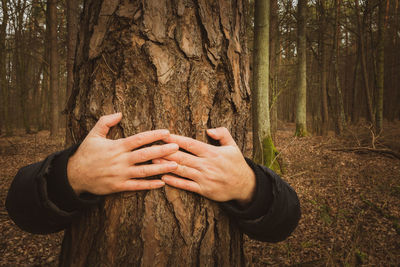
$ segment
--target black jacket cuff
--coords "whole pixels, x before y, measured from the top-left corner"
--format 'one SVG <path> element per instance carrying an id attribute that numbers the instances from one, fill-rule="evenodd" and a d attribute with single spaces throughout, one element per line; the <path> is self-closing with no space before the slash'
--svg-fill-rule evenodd
<path id="1" fill-rule="evenodd" d="M 45 177 L 44 186 L 42 192 L 49 201 L 52 202 L 60 209 L 67 212 L 79 211 L 89 207 L 98 202 L 99 198 L 98 196 L 91 194 L 84 194 L 77 196 L 69 183 L 67 173 L 67 166 L 69 158 L 73 155 L 80 145 L 76 144 L 65 150 L 56 153 L 50 164 L 48 173 Z"/>
<path id="2" fill-rule="evenodd" d="M 247 220 L 251 220 L 259 218 L 268 213 L 269 210 L 273 201 L 272 186 L 271 180 L 269 178 L 262 169 L 262 168 L 249 159 L 245 158 L 247 163 L 255 173 L 256 181 L 256 185 L 255 194 L 252 200 L 246 207 L 242 207 L 235 201 L 230 201 L 221 203 L 223 209 L 229 214 L 234 217 Z"/>

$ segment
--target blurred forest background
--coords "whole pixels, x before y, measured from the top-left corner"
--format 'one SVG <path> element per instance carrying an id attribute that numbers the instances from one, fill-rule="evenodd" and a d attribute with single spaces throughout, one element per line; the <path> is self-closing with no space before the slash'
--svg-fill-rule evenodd
<path id="1" fill-rule="evenodd" d="M 269 94 L 270 130 L 277 149 L 283 177 L 297 190 L 301 201 L 303 217 L 295 233 L 287 240 L 278 244 L 266 244 L 246 239 L 245 248 L 248 265 L 343 266 L 355 266 L 400 265 L 400 141 L 400 13 L 399 0 L 355 0 L 313 1 L 271 0 L 269 12 L 269 53 Z M 55 266 L 61 242 L 60 233 L 43 237 L 22 232 L 9 220 L 4 205 L 7 189 L 18 168 L 41 159 L 65 145 L 66 107 L 73 84 L 73 68 L 82 2 L 77 0 L 1 0 L 0 13 L 0 151 L 1 159 L 0 202 L 0 266 Z M 251 54 L 254 40 L 254 0 L 247 0 L 247 44 Z"/>
<path id="2" fill-rule="evenodd" d="M 376 1 L 349 1 L 337 0 L 335 1 L 307 1 L 308 7 L 304 14 L 304 35 L 306 46 L 306 68 L 307 115 L 308 131 L 315 135 L 326 134 L 330 129 L 340 134 L 348 124 L 357 124 L 361 119 L 372 123 L 379 133 L 382 119 L 391 121 L 400 119 L 400 40 L 400 29 L 399 0 Z M 70 90 L 72 76 L 68 76 L 68 70 L 72 72 L 77 30 L 81 7 L 77 1 L 57 1 L 53 2 L 54 12 L 50 12 L 51 1 L 29 0 L 2 0 L 0 30 L 1 133 L 10 136 L 19 129 L 23 129 L 27 134 L 46 129 L 54 131 L 65 126 L 65 117 L 63 113 Z M 270 99 L 272 131 L 276 130 L 278 121 L 294 122 L 296 117 L 296 100 L 298 84 L 298 59 L 297 32 L 299 17 L 296 1 L 271 1 L 270 18 Z M 250 51 L 253 43 L 253 1 L 248 4 L 248 36 Z"/>

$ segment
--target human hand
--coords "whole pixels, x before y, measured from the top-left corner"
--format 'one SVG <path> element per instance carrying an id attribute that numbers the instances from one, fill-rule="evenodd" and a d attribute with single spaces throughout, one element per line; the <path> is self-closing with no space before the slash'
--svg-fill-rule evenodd
<path id="1" fill-rule="evenodd" d="M 162 180 L 167 184 L 174 187 L 194 192 L 215 201 L 223 201 L 236 200 L 239 204 L 244 205 L 250 202 L 254 194 L 256 184 L 255 175 L 253 171 L 246 162 L 241 152 L 229 132 L 226 128 L 207 129 L 207 134 L 212 138 L 219 141 L 222 146 L 214 146 L 186 137 L 171 134 L 169 137 L 163 140 L 168 143 L 175 143 L 185 150 L 193 154 L 191 154 L 181 151 L 165 156 L 161 159 L 155 159 L 152 163 L 162 163 L 172 161 L 178 163 L 178 168 L 170 172 L 185 178 L 180 178 L 170 174 L 163 175 Z"/>
<path id="2" fill-rule="evenodd" d="M 83 141 L 74 155 L 70 157 L 67 167 L 68 180 L 75 193 L 79 195 L 84 192 L 88 192 L 99 195 L 102 195 L 124 191 L 131 191 L 153 189 L 161 187 L 166 184 L 160 180 L 151 180 L 135 179 L 171 172 L 177 168 L 177 163 L 173 162 L 169 162 L 157 164 L 136 165 L 134 164 L 145 162 L 153 159 L 167 156 L 179 150 L 179 145 L 172 143 L 156 146 L 147 147 L 139 149 L 138 148 L 144 145 L 163 139 L 168 138 L 170 134 L 168 130 L 158 130 L 143 132 L 129 137 L 116 140 L 107 139 L 106 136 L 110 128 L 118 123 L 122 117 L 122 113 L 117 113 L 101 117 Z"/>

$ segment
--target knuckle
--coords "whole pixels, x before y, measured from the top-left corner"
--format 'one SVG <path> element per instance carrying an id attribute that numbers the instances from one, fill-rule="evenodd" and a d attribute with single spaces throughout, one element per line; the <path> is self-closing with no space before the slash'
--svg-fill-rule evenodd
<path id="1" fill-rule="evenodd" d="M 138 167 L 136 170 L 136 175 L 134 176 L 142 178 L 147 176 L 147 170 L 146 172 L 145 168 L 141 167 Z"/>
<path id="2" fill-rule="evenodd" d="M 105 124 L 106 120 L 106 115 L 105 117 L 104 115 L 100 117 L 98 121 L 100 124 Z"/>

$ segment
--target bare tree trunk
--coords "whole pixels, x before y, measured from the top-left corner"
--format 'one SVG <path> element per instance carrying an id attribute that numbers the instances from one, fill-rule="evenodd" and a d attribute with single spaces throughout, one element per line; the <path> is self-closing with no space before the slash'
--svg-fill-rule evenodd
<path id="1" fill-rule="evenodd" d="M 270 9 L 269 0 L 255 0 L 255 12 L 254 16 L 255 20 L 254 33 L 253 64 L 253 86 L 252 97 L 253 127 L 253 156 L 256 162 L 268 166 L 276 171 L 279 171 L 279 165 L 275 158 L 277 153 L 272 140 L 270 119 L 269 96 L 269 40 L 269 33 L 270 29 L 269 21 Z"/>
<path id="2" fill-rule="evenodd" d="M 359 93 L 358 92 L 357 82 L 358 78 L 359 66 L 360 52 L 360 48 L 358 44 L 357 49 L 357 57 L 355 62 L 353 80 L 353 87 L 352 85 L 353 93 L 351 111 L 351 119 L 352 123 L 358 123 L 359 119 L 359 112 L 357 102 L 359 101 L 358 98 Z"/>
<path id="3" fill-rule="evenodd" d="M 378 32 L 377 55 L 377 91 L 376 114 L 376 133 L 378 134 L 382 132 L 383 128 L 383 103 L 384 81 L 384 57 L 385 35 L 385 30 L 386 24 L 385 26 L 386 5 L 388 5 L 388 2 L 384 0 L 380 0 L 379 4 L 378 13 Z"/>
<path id="4" fill-rule="evenodd" d="M 297 84 L 296 109 L 296 129 L 295 136 L 306 136 L 307 134 L 306 113 L 307 115 L 306 106 L 306 94 L 307 90 L 306 73 L 306 27 L 307 5 L 307 0 L 299 0 L 298 3 L 297 24 L 298 28 L 297 38 L 298 38 L 298 51 Z"/>
<path id="5" fill-rule="evenodd" d="M 59 118 L 60 114 L 59 105 L 59 65 L 57 37 L 57 0 L 48 0 L 47 2 L 48 16 L 49 39 L 50 61 L 50 100 L 51 106 L 50 110 L 51 118 L 51 126 L 50 131 L 52 137 L 58 135 L 59 127 Z"/>
<path id="6" fill-rule="evenodd" d="M 333 58 L 335 85 L 337 93 L 337 97 L 336 102 L 337 100 L 336 109 L 337 113 L 336 130 L 338 134 L 342 133 L 346 126 L 346 121 L 344 109 L 342 89 L 340 81 L 339 72 L 339 54 L 340 46 L 339 48 L 340 32 L 340 27 L 339 23 L 340 13 L 340 0 L 335 0 L 335 6 L 336 12 L 335 19 L 335 23 L 333 47 Z"/>
<path id="7" fill-rule="evenodd" d="M 78 0 L 66 0 L 67 8 L 67 60 L 66 58 L 67 71 L 66 102 L 68 102 L 72 91 L 74 79 L 73 71 L 75 54 L 76 48 L 78 29 L 78 19 L 79 11 Z M 70 134 L 71 132 L 66 130 L 67 140 L 71 140 Z M 66 124 L 66 129 L 68 129 L 68 120 L 66 120 L 67 126 Z"/>
<path id="8" fill-rule="evenodd" d="M 358 29 L 359 41 L 361 53 L 361 58 L 360 56 L 361 61 L 362 77 L 363 75 L 365 93 L 366 97 L 367 107 L 367 112 L 369 120 L 373 123 L 374 123 L 374 118 L 372 104 L 372 98 L 371 98 L 369 85 L 367 65 L 366 62 L 366 51 L 364 37 L 365 32 L 364 27 L 359 12 L 360 10 L 358 0 L 355 1 Z M 366 17 L 365 13 L 364 15 L 364 19 Z"/>
<path id="9" fill-rule="evenodd" d="M 323 0 L 320 0 L 319 3 L 320 16 L 319 33 L 320 34 L 319 38 L 320 54 L 321 68 L 320 72 L 321 78 L 320 80 L 321 84 L 321 91 L 322 113 L 322 119 L 323 123 L 322 128 L 322 135 L 327 134 L 329 127 L 329 118 L 328 105 L 327 82 L 327 77 L 328 73 L 327 68 L 327 50 L 325 40 L 326 19 L 325 9 Z"/>
<path id="10" fill-rule="evenodd" d="M 239 147 L 244 148 L 247 141 L 246 129 L 251 121 L 249 117 L 250 93 L 248 84 L 249 72 L 245 33 L 245 20 L 242 1 L 232 2 L 228 0 L 218 1 L 170 1 L 150 0 L 142 2 L 122 2 L 115 0 L 87 0 L 84 5 L 83 18 L 79 35 L 75 66 L 74 87 L 68 109 L 73 138 L 77 141 L 82 139 L 101 115 L 119 111 L 124 114 L 120 124 L 112 130 L 110 137 L 115 138 L 157 128 L 167 128 L 172 132 L 206 141 L 205 128 L 224 126 L 230 130 Z M 168 187 L 163 189 L 144 192 L 116 194 L 106 197 L 98 207 L 88 211 L 74 222 L 71 228 L 65 234 L 60 261 L 61 266 L 236 266 L 243 265 L 242 237 L 237 228 L 219 208 L 217 204 L 197 195 Z"/>
<path id="11" fill-rule="evenodd" d="M 2 10 L 3 16 L 2 23 L 0 26 L 0 82 L 2 98 L 2 116 L 1 116 L 3 120 L 5 133 L 8 136 L 12 135 L 11 121 L 9 114 L 9 89 L 7 79 L 7 74 L 6 70 L 7 66 L 6 58 L 7 54 L 6 49 L 6 31 L 9 17 L 8 14 L 8 8 L 6 0 L 2 0 Z"/>
<path id="12" fill-rule="evenodd" d="M 279 70 L 278 59 L 280 57 L 279 46 L 280 48 L 279 26 L 278 9 L 279 9 L 277 0 L 271 0 L 270 3 L 270 35 L 269 39 L 270 49 L 270 62 L 269 66 L 270 72 L 270 86 L 271 90 L 270 99 L 270 112 L 271 132 L 273 139 L 277 130 L 277 124 L 278 118 L 277 113 L 279 88 L 278 81 L 278 74 Z"/>

